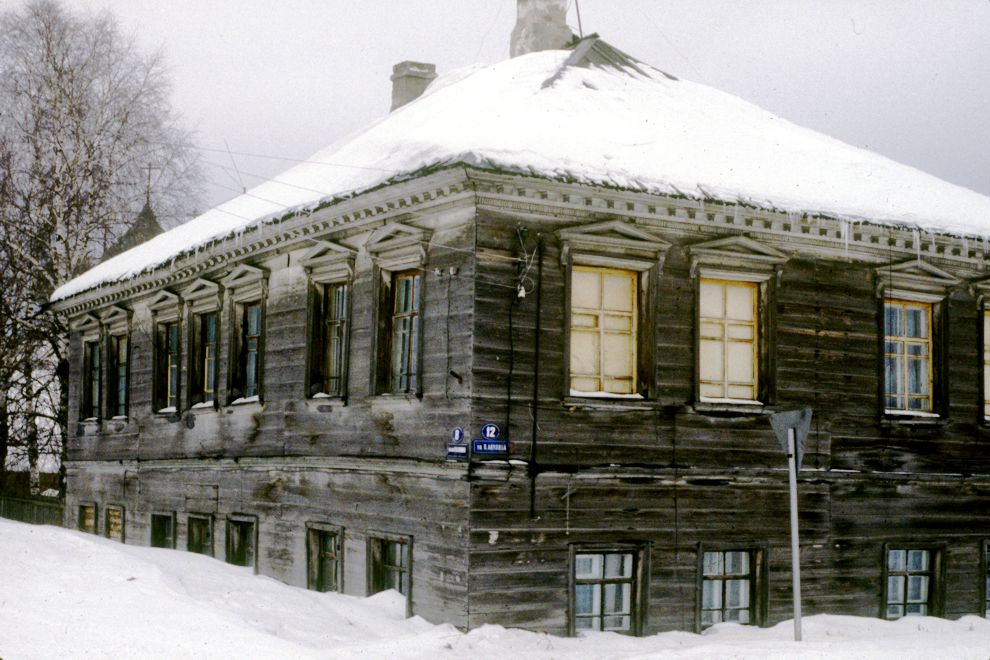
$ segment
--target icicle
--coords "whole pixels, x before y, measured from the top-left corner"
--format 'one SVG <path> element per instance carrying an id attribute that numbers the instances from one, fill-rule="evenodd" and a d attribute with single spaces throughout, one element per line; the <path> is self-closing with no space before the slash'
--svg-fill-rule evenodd
<path id="1" fill-rule="evenodd" d="M 918 229 L 914 228 L 916 229 L 912 229 L 912 241 L 914 245 L 917 260 L 920 261 L 921 259 L 921 254 L 920 235 Z"/>
<path id="2" fill-rule="evenodd" d="M 969 247 L 968 240 L 964 235 L 961 239 L 963 256 L 968 258 Z"/>
<path id="3" fill-rule="evenodd" d="M 844 219 L 840 221 L 840 232 L 842 236 L 844 243 L 844 255 L 848 258 L 849 252 L 849 239 L 850 229 L 848 220 Z"/>

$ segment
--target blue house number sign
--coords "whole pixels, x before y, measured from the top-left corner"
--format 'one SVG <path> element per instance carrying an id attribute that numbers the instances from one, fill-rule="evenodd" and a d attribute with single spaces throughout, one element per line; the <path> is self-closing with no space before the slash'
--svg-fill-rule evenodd
<path id="1" fill-rule="evenodd" d="M 473 454 L 486 455 L 506 455 L 508 451 L 507 441 L 500 438 L 501 434 L 501 430 L 496 424 L 488 423 L 481 427 L 481 434 L 482 438 L 473 440 L 472 447 Z"/>
<path id="2" fill-rule="evenodd" d="M 481 435 L 484 440 L 494 440 L 499 438 L 501 434 L 500 428 L 495 424 L 491 423 L 487 423 L 481 427 Z"/>

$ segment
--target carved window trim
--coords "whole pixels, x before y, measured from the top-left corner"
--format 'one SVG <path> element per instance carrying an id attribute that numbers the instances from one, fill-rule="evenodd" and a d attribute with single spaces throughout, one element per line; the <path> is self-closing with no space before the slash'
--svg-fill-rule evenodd
<path id="1" fill-rule="evenodd" d="M 726 410 L 755 411 L 773 403 L 775 390 L 774 380 L 775 346 L 774 302 L 775 292 L 784 266 L 790 257 L 784 252 L 743 235 L 735 235 L 695 244 L 688 248 L 690 259 L 690 274 L 695 284 L 695 326 L 697 330 L 694 345 L 694 367 L 693 390 L 696 409 L 717 411 Z M 752 283 L 756 286 L 756 399 L 710 398 L 701 395 L 701 307 L 702 285 L 703 281 Z"/>
<path id="2" fill-rule="evenodd" d="M 633 222 L 614 218 L 561 229 L 556 232 L 561 248 L 561 265 L 564 270 L 565 294 L 565 340 L 563 369 L 564 397 L 568 404 L 608 403 L 615 406 L 635 404 L 628 399 L 653 399 L 656 395 L 654 359 L 655 317 L 655 290 L 671 244 L 652 231 Z M 573 284 L 576 269 L 586 269 L 623 271 L 634 275 L 636 288 L 633 307 L 635 343 L 632 354 L 635 385 L 633 394 L 616 394 L 603 390 L 593 392 L 573 389 L 571 376 L 573 311 L 574 307 Z"/>
<path id="3" fill-rule="evenodd" d="M 878 303 L 878 407 L 883 418 L 892 421 L 930 421 L 944 418 L 948 415 L 947 348 L 948 299 L 953 289 L 962 283 L 961 279 L 921 259 L 913 259 L 874 268 L 876 284 L 875 292 Z M 927 411 L 892 409 L 886 407 L 887 394 L 886 379 L 886 308 L 888 303 L 914 303 L 929 307 L 929 339 L 931 350 L 929 369 L 931 409 Z"/>
<path id="4" fill-rule="evenodd" d="M 264 402 L 264 371 L 266 339 L 268 287 L 268 272 L 263 269 L 245 264 L 240 264 L 221 280 L 227 303 L 226 317 L 228 321 L 229 333 L 227 368 L 227 405 L 234 405 Z M 259 331 L 255 351 L 250 350 L 253 336 L 248 328 L 250 308 L 256 305 L 260 308 Z M 256 393 L 245 395 L 249 380 L 248 372 L 251 352 L 255 353 L 254 377 Z"/>
<path id="5" fill-rule="evenodd" d="M 306 269 L 308 282 L 308 342 L 306 378 L 306 398 L 332 398 L 346 401 L 347 394 L 354 267 L 357 251 L 346 246 L 328 241 L 318 241 L 300 259 L 301 265 Z M 331 349 L 330 335 L 337 336 L 336 387 L 328 387 L 326 369 L 328 353 Z M 329 300 L 331 292 L 344 297 L 342 308 L 334 307 L 339 314 L 328 319 L 331 302 L 339 302 L 335 295 L 333 301 Z"/>
<path id="6" fill-rule="evenodd" d="M 192 409 L 218 409 L 220 401 L 220 353 L 222 344 L 224 287 L 218 282 L 203 278 L 198 278 L 183 289 L 182 294 L 186 304 L 188 361 L 187 368 L 188 407 Z M 214 336 L 211 374 L 213 383 L 212 399 L 207 399 L 208 365 L 208 344 L 205 337 L 207 316 L 214 315 Z"/>

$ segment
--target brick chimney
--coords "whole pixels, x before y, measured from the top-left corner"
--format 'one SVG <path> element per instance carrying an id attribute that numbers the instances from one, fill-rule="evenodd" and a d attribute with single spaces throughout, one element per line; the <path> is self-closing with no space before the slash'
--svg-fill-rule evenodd
<path id="1" fill-rule="evenodd" d="M 392 91 L 392 100 L 390 112 L 418 98 L 426 89 L 431 82 L 437 77 L 435 64 L 408 61 L 404 61 L 394 65 L 391 79 L 393 84 Z"/>
<path id="2" fill-rule="evenodd" d="M 567 0 L 517 0 L 517 22 L 511 34 L 510 47 L 510 56 L 514 57 L 537 51 L 559 49 L 563 48 L 572 41 L 573 35 L 566 23 Z"/>

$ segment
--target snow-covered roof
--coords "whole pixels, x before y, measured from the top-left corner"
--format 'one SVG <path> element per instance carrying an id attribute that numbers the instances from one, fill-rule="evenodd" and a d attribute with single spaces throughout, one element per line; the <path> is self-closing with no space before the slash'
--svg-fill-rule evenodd
<path id="1" fill-rule="evenodd" d="M 182 225 L 97 266 L 54 291 L 55 301 L 107 283 L 126 279 L 254 224 L 358 193 L 432 167 L 457 164 L 640 191 L 744 203 L 763 208 L 918 227 L 925 230 L 982 236 L 990 231 L 990 198 L 789 122 L 739 98 L 696 83 L 677 79 L 626 57 L 602 42 L 584 42 L 573 50 L 536 52 L 488 66 L 476 66 L 445 74 L 433 82 L 423 96 L 344 141 L 320 151 L 305 162 Z"/>

